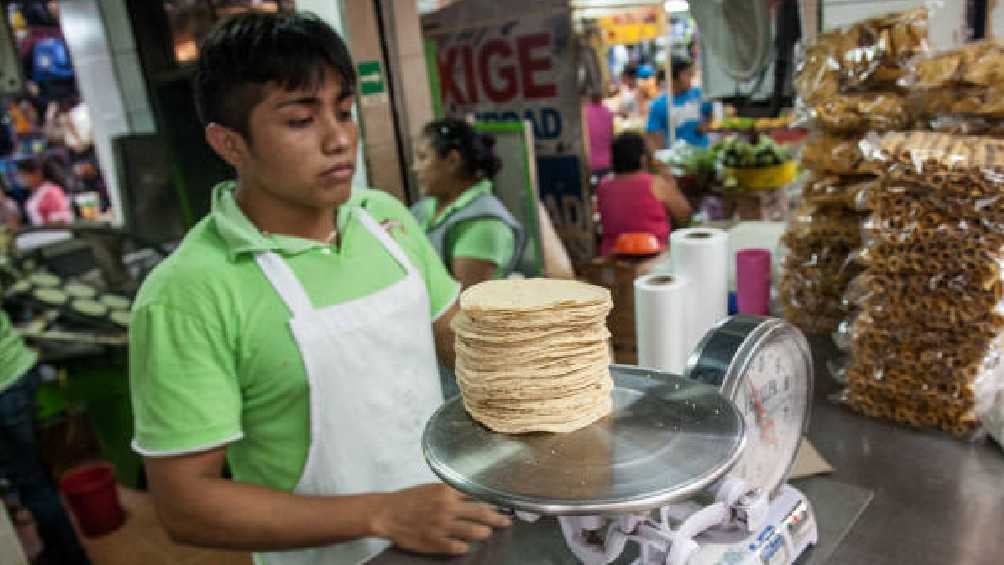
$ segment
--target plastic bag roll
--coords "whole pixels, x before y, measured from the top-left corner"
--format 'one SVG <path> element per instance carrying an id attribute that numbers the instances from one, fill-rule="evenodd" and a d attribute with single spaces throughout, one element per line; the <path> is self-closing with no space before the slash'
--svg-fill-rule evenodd
<path id="1" fill-rule="evenodd" d="M 728 314 L 728 289 L 731 255 L 727 231 L 711 228 L 689 228 L 672 232 L 670 240 L 670 256 L 673 275 L 685 277 L 691 286 L 686 317 L 688 340 L 686 345 L 687 351 L 692 350 L 709 330 Z"/>
<path id="2" fill-rule="evenodd" d="M 751 248 L 740 250 L 736 255 L 737 291 L 738 312 L 742 314 L 769 315 L 771 272 L 771 254 L 767 249 Z"/>
<path id="3" fill-rule="evenodd" d="M 691 287 L 685 277 L 663 274 L 650 274 L 637 278 L 634 283 L 636 329 L 639 366 L 682 375 L 690 349 L 687 345 L 694 337 L 689 335 L 687 323 L 687 307 L 691 297 Z"/>

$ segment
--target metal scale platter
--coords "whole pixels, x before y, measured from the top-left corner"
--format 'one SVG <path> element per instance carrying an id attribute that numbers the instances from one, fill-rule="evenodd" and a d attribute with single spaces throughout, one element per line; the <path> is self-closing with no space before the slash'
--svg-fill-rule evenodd
<path id="1" fill-rule="evenodd" d="M 616 365 L 610 367 L 615 386 L 613 393 L 614 407 L 612 414 L 583 429 L 565 434 L 536 433 L 519 435 L 496 434 L 470 418 L 459 397 L 450 400 L 433 415 L 423 436 L 423 448 L 430 467 L 445 483 L 476 498 L 510 508 L 540 514 L 569 516 L 625 513 L 648 510 L 691 497 L 723 476 L 738 461 L 746 441 L 743 420 L 734 404 L 720 394 L 718 388 L 670 374 Z"/>
<path id="2" fill-rule="evenodd" d="M 423 443 L 427 463 L 443 481 L 472 497 L 526 512 L 528 521 L 538 514 L 557 515 L 567 548 L 583 563 L 609 563 L 622 553 L 628 540 L 639 545 L 643 565 L 748 565 L 771 563 L 789 565 L 819 539 L 813 510 L 804 495 L 785 483 L 808 421 L 813 372 L 807 341 L 797 329 L 780 319 L 740 315 L 720 321 L 691 353 L 685 377 L 632 367 L 612 366 L 614 410 L 611 415 L 583 429 L 567 434 L 504 435 L 492 432 L 470 418 L 458 397 L 448 402 L 435 413 L 426 427 Z"/>

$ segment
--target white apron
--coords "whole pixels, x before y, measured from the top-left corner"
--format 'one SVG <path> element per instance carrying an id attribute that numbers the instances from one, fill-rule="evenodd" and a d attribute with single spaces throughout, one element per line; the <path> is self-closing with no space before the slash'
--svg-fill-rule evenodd
<path id="1" fill-rule="evenodd" d="M 359 220 L 408 273 L 403 280 L 369 296 L 316 310 L 288 264 L 273 252 L 259 253 L 255 260 L 291 311 L 290 326 L 306 366 L 310 396 L 310 444 L 306 464 L 294 492 L 303 495 L 344 495 L 397 490 L 438 480 L 424 462 L 420 441 L 426 422 L 443 401 L 437 366 L 427 290 L 422 278 L 400 246 L 362 209 L 357 210 Z M 255 555 L 257 562 L 272 565 L 355 565 L 388 547 L 387 540 L 369 538 L 322 548 Z"/>

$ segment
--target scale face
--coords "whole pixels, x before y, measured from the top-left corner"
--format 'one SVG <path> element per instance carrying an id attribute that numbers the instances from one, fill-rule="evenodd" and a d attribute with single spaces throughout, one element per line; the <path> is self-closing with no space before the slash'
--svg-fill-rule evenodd
<path id="1" fill-rule="evenodd" d="M 743 455 L 730 474 L 745 479 L 749 485 L 773 496 L 786 480 L 807 424 L 812 391 L 812 360 L 806 340 L 797 329 L 780 319 L 740 315 L 726 320 L 711 330 L 695 350 L 689 361 L 686 376 L 690 379 L 720 387 L 723 395 L 732 400 L 745 419 L 748 444 Z"/>
<path id="2" fill-rule="evenodd" d="M 690 498 L 720 478 L 736 463 L 743 449 L 746 436 L 738 410 L 717 388 L 665 373 L 615 365 L 610 368 L 615 385 L 613 392 L 614 410 L 610 415 L 580 430 L 564 434 L 536 433 L 513 435 L 495 433 L 470 418 L 458 396 L 446 402 L 430 419 L 423 437 L 423 450 L 430 467 L 445 483 L 476 498 L 519 510 L 550 515 L 589 515 L 643 511 Z"/>

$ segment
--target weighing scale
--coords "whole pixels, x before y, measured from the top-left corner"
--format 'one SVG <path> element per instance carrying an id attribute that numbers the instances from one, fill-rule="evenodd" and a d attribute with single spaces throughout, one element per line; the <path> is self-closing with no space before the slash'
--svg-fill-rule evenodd
<path id="1" fill-rule="evenodd" d="M 786 482 L 807 423 L 812 389 L 812 359 L 803 334 L 780 319 L 738 315 L 722 321 L 710 331 L 692 353 L 684 376 L 622 365 L 612 365 L 614 411 L 609 416 L 571 434 L 496 434 L 470 418 L 458 397 L 447 402 L 431 417 L 422 439 L 426 462 L 445 483 L 471 496 L 513 510 L 518 518 L 532 522 L 542 515 L 557 515 L 568 549 L 586 565 L 612 563 L 631 544 L 637 544 L 635 565 L 791 564 L 818 538 L 814 511 L 805 496 Z"/>

